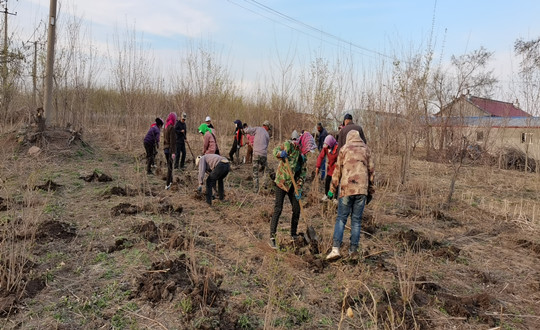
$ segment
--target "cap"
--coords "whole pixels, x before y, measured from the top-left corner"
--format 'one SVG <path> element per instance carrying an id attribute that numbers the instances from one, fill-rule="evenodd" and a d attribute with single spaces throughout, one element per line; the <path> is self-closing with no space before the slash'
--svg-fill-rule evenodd
<path id="1" fill-rule="evenodd" d="M 348 120 L 346 119 L 352 120 L 353 118 L 351 114 L 347 113 L 346 115 L 345 113 L 344 120 Z"/>
<path id="2" fill-rule="evenodd" d="M 182 116 L 183 119 L 186 119 L 187 117 L 187 115 L 184 111 L 181 116 Z"/>
<path id="3" fill-rule="evenodd" d="M 211 121 L 210 115 L 209 117 L 208 115 L 205 119 L 205 121 Z"/>
<path id="4" fill-rule="evenodd" d="M 270 127 L 271 125 L 269 121 L 267 120 L 266 119 L 263 123 L 263 127 L 264 126 Z"/>

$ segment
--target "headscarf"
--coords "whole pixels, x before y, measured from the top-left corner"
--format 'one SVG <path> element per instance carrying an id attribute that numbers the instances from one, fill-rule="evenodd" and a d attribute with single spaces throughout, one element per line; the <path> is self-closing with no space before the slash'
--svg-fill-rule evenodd
<path id="1" fill-rule="evenodd" d="M 304 132 L 296 142 L 295 142 L 299 147 L 302 155 L 306 155 L 309 152 L 313 150 L 317 149 L 317 147 L 314 139 L 312 135 L 308 132 Z"/>
<path id="2" fill-rule="evenodd" d="M 335 138 L 331 135 L 329 135 L 325 138 L 324 143 L 324 144 L 328 145 L 328 146 L 330 149 L 334 147 L 337 142 Z"/>
<path id="3" fill-rule="evenodd" d="M 171 125 L 175 126 L 174 125 L 176 124 L 177 116 L 175 112 L 170 112 L 168 116 L 166 121 L 165 128 L 166 128 Z"/>
<path id="4" fill-rule="evenodd" d="M 199 133 L 203 134 L 204 136 L 206 132 L 208 132 L 212 133 L 212 131 L 208 126 L 206 123 L 202 123 L 198 128 Z"/>

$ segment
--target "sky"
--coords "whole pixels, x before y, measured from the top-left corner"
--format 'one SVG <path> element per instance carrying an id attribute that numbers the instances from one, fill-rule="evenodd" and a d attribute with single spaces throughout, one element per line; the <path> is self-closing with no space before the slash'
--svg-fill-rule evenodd
<path id="1" fill-rule="evenodd" d="M 90 27 L 92 42 L 104 48 L 114 37 L 118 30 L 128 26 L 135 29 L 155 55 L 158 63 L 165 70 L 177 60 L 179 53 L 191 42 L 211 44 L 213 48 L 223 56 L 223 60 L 236 79 L 253 80 L 259 79 L 282 62 L 293 57 L 296 65 L 305 65 L 315 57 L 332 58 L 341 53 L 351 53 L 360 66 L 369 66 L 381 59 L 391 59 L 413 50 L 425 50 L 431 44 L 438 62 L 447 63 L 452 55 L 461 55 L 483 47 L 494 53 L 491 65 L 498 79 L 503 83 L 507 82 L 511 73 L 517 71 L 519 62 L 513 55 L 513 44 L 518 37 L 527 40 L 540 37 L 540 0 L 530 0 L 356 0 L 161 0 L 157 1 L 139 0 L 58 0 L 59 20 L 72 14 L 81 18 L 84 25 Z M 35 37 L 35 30 L 43 27 L 48 14 L 49 0 L 7 0 L 8 11 L 18 14 L 9 16 L 10 31 L 25 42 Z M 4 7 L 6 1 L 0 0 Z"/>

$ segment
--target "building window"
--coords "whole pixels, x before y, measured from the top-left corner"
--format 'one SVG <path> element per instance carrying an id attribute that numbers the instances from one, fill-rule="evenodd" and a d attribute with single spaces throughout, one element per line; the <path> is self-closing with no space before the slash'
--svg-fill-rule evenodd
<path id="1" fill-rule="evenodd" d="M 476 140 L 479 141 L 483 141 L 484 139 L 484 132 L 482 131 L 477 131 L 476 134 Z"/>
<path id="2" fill-rule="evenodd" d="M 521 135 L 521 143 L 530 144 L 532 144 L 532 141 L 533 133 L 528 133 L 522 132 Z"/>

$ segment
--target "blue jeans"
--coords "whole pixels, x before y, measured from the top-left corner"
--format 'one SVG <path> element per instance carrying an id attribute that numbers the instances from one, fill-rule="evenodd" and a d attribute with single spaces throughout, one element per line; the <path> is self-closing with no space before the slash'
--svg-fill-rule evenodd
<path id="1" fill-rule="evenodd" d="M 326 162 L 327 158 L 326 155 L 323 159 L 323 160 L 320 167 L 320 179 L 323 180 L 325 178 L 326 174 Z"/>
<path id="2" fill-rule="evenodd" d="M 335 224 L 333 238 L 333 247 L 341 247 L 345 225 L 350 214 L 351 214 L 351 232 L 349 252 L 355 252 L 358 250 L 361 227 L 361 221 L 366 201 L 366 195 L 351 195 L 339 199 L 336 222 Z"/>

